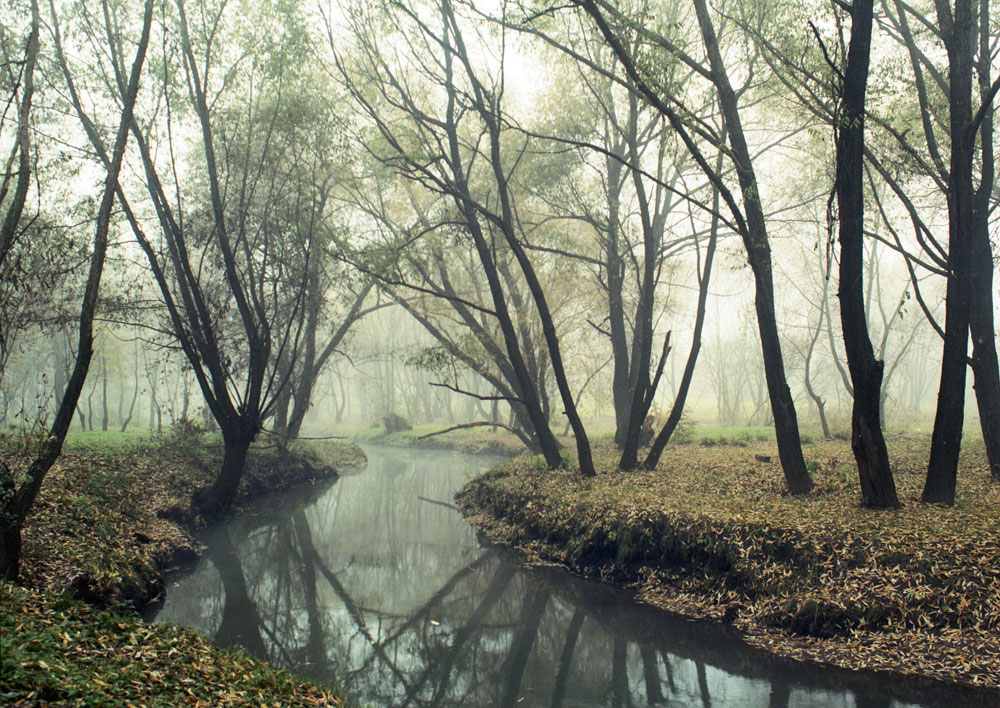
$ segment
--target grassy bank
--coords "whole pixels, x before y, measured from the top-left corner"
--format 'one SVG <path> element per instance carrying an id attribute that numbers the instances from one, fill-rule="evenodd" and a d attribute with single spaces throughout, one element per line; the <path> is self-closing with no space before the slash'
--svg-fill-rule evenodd
<path id="1" fill-rule="evenodd" d="M 283 706 L 288 708 L 344 705 L 341 700 L 328 691 L 302 681 L 263 662 L 251 659 L 240 653 L 218 649 L 194 632 L 173 626 L 146 624 L 131 616 L 97 608 L 69 598 L 31 592 L 4 582 L 0 587 L 0 676 L 0 704 L 23 706 L 195 706 L 208 708 L 218 706 Z"/>
<path id="2" fill-rule="evenodd" d="M 471 454 L 488 454 L 508 457 L 523 454 L 526 448 L 517 436 L 502 429 L 492 432 L 489 427 L 464 428 L 441 433 L 451 427 L 443 424 L 416 425 L 410 430 L 387 433 L 384 426 L 376 425 L 351 429 L 350 436 L 354 441 L 400 447 L 418 447 L 430 449 L 446 449 Z"/>
<path id="3" fill-rule="evenodd" d="M 113 434 L 76 434 L 67 441 L 65 451 L 49 473 L 23 533 L 22 588 L 3 586 L 3 672 L 0 678 L 0 702 L 37 701 L 70 705 L 103 705 L 111 696 L 115 704 L 260 705 L 315 705 L 340 703 L 323 691 L 242 656 L 216 649 L 194 634 L 175 628 L 147 626 L 128 610 L 156 599 L 163 590 L 162 574 L 182 562 L 196 558 L 200 549 L 190 532 L 201 522 L 190 510 L 191 492 L 210 481 L 221 459 L 221 446 L 210 436 L 181 430 L 161 437 L 143 438 Z M 236 508 L 261 495 L 332 476 L 339 469 L 364 463 L 363 451 L 351 443 L 325 441 L 294 445 L 285 453 L 265 442 L 253 451 L 235 504 Z M 0 453 L 14 470 L 24 460 L 18 447 L 7 440 Z M 63 598 L 76 598 L 118 610 L 109 614 Z M 52 651 L 66 655 L 58 672 L 47 670 L 57 658 Z M 65 674 L 66 691 L 59 692 L 58 673 Z M 176 671 L 165 671 L 175 660 L 180 662 Z M 232 694 L 212 693 L 225 686 Z"/>
<path id="4" fill-rule="evenodd" d="M 469 483 L 458 497 L 463 508 L 491 537 L 585 574 L 634 588 L 640 600 L 686 615 L 731 623 L 744 631 L 750 642 L 785 656 L 836 664 L 848 668 L 883 669 L 998 689 L 1000 677 L 1000 488 L 989 479 L 981 444 L 963 454 L 958 504 L 949 510 L 918 503 L 927 451 L 926 440 L 897 438 L 890 445 L 903 508 L 889 513 L 863 509 L 849 444 L 838 441 L 806 445 L 805 454 L 818 488 L 806 498 L 786 497 L 774 443 L 761 441 L 673 446 L 657 471 L 614 472 L 614 452 L 598 447 L 599 475 L 589 480 L 571 468 L 548 472 L 537 458 L 521 457 L 503 464 Z"/>

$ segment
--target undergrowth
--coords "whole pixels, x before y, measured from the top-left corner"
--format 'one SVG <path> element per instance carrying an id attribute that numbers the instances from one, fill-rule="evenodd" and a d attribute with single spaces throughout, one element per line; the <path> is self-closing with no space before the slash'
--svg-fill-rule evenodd
<path id="1" fill-rule="evenodd" d="M 889 513 L 863 508 L 849 444 L 834 441 L 807 445 L 805 451 L 817 488 L 805 498 L 787 497 L 773 442 L 746 441 L 745 445 L 687 445 L 670 447 L 657 471 L 617 472 L 615 451 L 607 446 L 597 448 L 598 476 L 586 479 L 573 469 L 546 470 L 534 457 L 511 460 L 469 483 L 459 495 L 461 506 L 494 537 L 589 574 L 634 587 L 645 601 L 690 615 L 730 622 L 783 653 L 807 652 L 809 656 L 855 668 L 888 668 L 991 687 L 1000 684 L 1000 491 L 990 479 L 981 446 L 970 445 L 963 457 L 957 506 L 942 508 L 918 503 L 927 449 L 924 439 L 894 438 L 892 459 L 903 508 Z"/>
<path id="2" fill-rule="evenodd" d="M 171 625 L 154 625 L 141 622 L 133 616 L 95 608 L 73 599 L 31 592 L 8 583 L 1 583 L 0 594 L 0 702 L 4 705 L 31 705 L 93 707 L 114 705 L 177 706 L 286 706 L 290 708 L 345 705 L 335 695 L 264 663 L 237 652 L 216 648 L 194 632 Z"/>
<path id="3" fill-rule="evenodd" d="M 71 440 L 49 473 L 23 530 L 22 588 L 6 583 L 0 586 L 0 658 L 0 704 L 31 706 L 179 705 L 198 706 L 293 706 L 342 705 L 333 695 L 263 663 L 214 647 L 192 632 L 173 627 L 143 623 L 131 609 L 144 606 L 162 593 L 162 573 L 196 556 L 201 549 L 188 532 L 201 521 L 189 509 L 192 491 L 212 480 L 223 452 L 217 435 L 196 429 L 177 429 L 166 435 L 142 439 L 111 434 L 82 436 Z M 354 444 L 336 441 L 295 442 L 283 451 L 266 438 L 253 447 L 235 504 L 236 508 L 257 496 L 332 475 L 335 470 L 364 463 L 364 453 Z M 0 441 L 0 459 L 23 475 L 28 451 L 15 440 Z M 99 610 L 90 605 L 112 607 L 117 611 Z M 67 598 L 86 599 L 88 605 Z"/>

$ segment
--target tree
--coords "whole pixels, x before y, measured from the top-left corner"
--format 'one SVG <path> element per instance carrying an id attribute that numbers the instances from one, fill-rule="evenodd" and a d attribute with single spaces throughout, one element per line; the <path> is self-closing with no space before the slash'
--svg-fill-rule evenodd
<path id="1" fill-rule="evenodd" d="M 496 318 L 524 407 L 549 468 L 563 464 L 558 445 L 543 412 L 535 383 L 531 378 L 510 303 L 512 278 L 523 284 L 539 322 L 550 365 L 564 409 L 575 435 L 579 467 L 584 474 L 594 474 L 588 437 L 580 419 L 567 378 L 554 321 L 544 286 L 525 245 L 526 238 L 513 197 L 511 174 L 527 146 L 508 145 L 507 117 L 503 110 L 504 78 L 502 65 L 489 79 L 475 64 L 452 5 L 445 0 L 435 12 L 440 31 L 429 24 L 415 6 L 390 1 L 381 6 L 383 20 L 411 52 L 405 58 L 419 65 L 423 74 L 440 99 L 432 105 L 420 102 L 410 83 L 417 79 L 391 67 L 371 36 L 368 21 L 356 13 L 354 29 L 359 41 L 360 57 L 352 57 L 352 65 L 361 64 L 365 85 L 357 80 L 354 68 L 348 69 L 345 57 L 334 49 L 337 65 L 351 92 L 375 128 L 379 144 L 369 143 L 369 149 L 387 164 L 393 164 L 400 174 L 447 196 L 455 205 L 461 228 L 473 244 L 488 285 L 492 309 L 487 314 Z M 516 270 L 507 278 L 499 255 L 511 257 Z M 373 91 L 384 104 L 378 105 L 371 98 Z"/>
<path id="2" fill-rule="evenodd" d="M 970 329 L 973 343 L 972 366 L 980 422 L 992 478 L 1000 480 L 1000 362 L 997 351 L 997 341 L 992 300 L 994 276 L 998 266 L 990 245 L 989 224 L 991 212 L 996 208 L 993 192 L 996 174 L 996 159 L 994 149 L 994 112 L 993 105 L 1000 83 L 1000 75 L 991 83 L 991 43 L 996 36 L 991 31 L 990 0 L 980 0 L 978 37 L 979 41 L 978 56 L 975 66 L 978 82 L 980 105 L 971 127 L 979 120 L 979 154 L 980 180 L 974 196 L 972 231 L 970 289 Z"/>
<path id="3" fill-rule="evenodd" d="M 772 263 L 766 221 L 750 150 L 746 140 L 739 107 L 740 94 L 732 87 L 721 51 L 715 25 L 704 0 L 694 0 L 695 16 L 707 62 L 699 62 L 678 46 L 674 40 L 639 25 L 599 0 L 575 0 L 574 4 L 590 15 L 622 64 L 640 94 L 664 115 L 708 178 L 718 189 L 731 214 L 736 229 L 743 240 L 755 283 L 755 306 L 768 390 L 781 462 L 789 492 L 802 495 L 811 489 L 812 483 L 802 455 L 794 403 L 786 380 L 775 314 Z M 695 75 L 707 81 L 714 91 L 724 118 L 725 138 L 729 143 L 726 154 L 735 171 L 743 199 L 741 206 L 707 159 L 695 139 L 696 135 L 708 135 L 721 150 L 723 136 L 714 135 L 695 119 L 693 128 L 684 121 L 691 113 L 683 104 L 677 108 L 679 97 L 665 86 L 658 86 L 622 38 L 633 34 L 649 38 L 649 42 L 665 55 L 666 61 L 679 60 L 688 65 Z"/>
<path id="4" fill-rule="evenodd" d="M 948 210 L 949 220 L 948 265 L 944 341 L 939 392 L 926 480 L 922 496 L 923 502 L 953 505 L 955 496 L 958 461 L 963 425 L 971 299 L 972 231 L 974 227 L 975 193 L 973 186 L 973 144 L 976 136 L 971 105 L 973 16 L 971 0 L 956 0 L 952 11 L 945 0 L 936 0 L 939 29 L 948 56 L 949 118 L 951 138 L 951 156 L 948 177 Z"/>
<path id="5" fill-rule="evenodd" d="M 212 484 L 197 491 L 192 503 L 207 518 L 227 510 L 243 475 L 248 450 L 286 385 L 291 368 L 277 366 L 284 351 L 292 362 L 299 357 L 306 279 L 303 270 L 316 255 L 314 238 L 301 243 L 280 230 L 281 216 L 270 209 L 292 198 L 286 190 L 293 184 L 265 168 L 291 158 L 298 100 L 315 86 L 293 59 L 305 51 L 305 17 L 285 4 L 254 5 L 251 13 L 226 4 L 196 8 L 216 19 L 211 24 L 189 23 L 186 2 L 177 0 L 174 14 L 163 13 L 159 85 L 152 97 L 146 126 L 137 117 L 131 124 L 147 194 L 161 236 L 152 240 L 123 189 L 118 199 L 156 282 L 172 329 L 223 437 L 224 449 L 222 465 Z M 124 93 L 120 54 L 116 49 L 114 19 L 105 6 L 106 63 L 100 66 L 106 84 L 117 97 Z M 200 136 L 201 157 L 192 175 L 178 162 L 177 133 L 184 124 Z M 93 120 L 86 114 L 75 86 L 71 85 L 72 101 L 96 152 L 106 161 L 108 155 Z M 60 61 L 69 79 L 66 57 L 60 47 Z"/>
<path id="6" fill-rule="evenodd" d="M 7 106 L 14 105 L 17 118 L 17 132 L 0 186 L 0 206 L 5 209 L 4 217 L 0 225 L 0 268 L 4 264 L 12 248 L 25 229 L 22 216 L 31 180 L 32 149 L 31 134 L 32 101 L 34 94 L 34 74 L 39 52 L 40 17 L 37 0 L 32 0 L 30 28 L 25 46 L 23 60 L 17 62 L 8 56 L 7 36 L 3 36 L 3 57 L 11 94 Z M 8 197 L 12 179 L 14 183 L 14 192 Z M 8 167 L 16 162 L 18 168 L 12 172 Z M 12 67 L 20 65 L 20 70 L 16 75 Z M 6 109 L 2 121 L 6 120 Z"/>
<path id="7" fill-rule="evenodd" d="M 580 166 L 558 172 L 559 180 L 543 196 L 546 208 L 557 218 L 575 219 L 591 227 L 597 235 L 598 258 L 580 251 L 581 243 L 545 249 L 579 261 L 591 271 L 606 304 L 599 324 L 589 321 L 590 326 L 607 338 L 611 346 L 612 392 L 616 423 L 615 442 L 622 450 L 619 467 L 624 470 L 636 468 L 640 434 L 651 408 L 670 347 L 670 332 L 665 336 L 659 357 L 654 356 L 654 323 L 659 309 L 657 293 L 666 270 L 693 246 L 696 253 L 700 305 L 696 311 L 693 342 L 680 388 L 671 413 L 644 464 L 653 466 L 680 419 L 700 345 L 700 334 L 719 223 L 715 203 L 703 272 L 700 267 L 701 216 L 691 212 L 708 210 L 698 199 L 702 186 L 688 187 L 684 176 L 691 166 L 661 114 L 642 100 L 628 76 L 621 76 L 618 62 L 589 22 L 581 30 L 568 26 L 558 34 L 516 22 L 504 25 L 542 38 L 571 60 L 585 94 L 573 104 L 573 110 L 552 119 L 544 139 L 553 142 L 552 151 L 564 151 L 567 145 L 578 148 Z M 599 186 L 588 189 L 582 178 L 589 172 L 597 172 Z M 561 107 L 569 100 L 562 81 L 555 84 Z M 679 202 L 687 204 L 689 222 L 677 215 Z M 595 208 L 593 191 L 599 189 L 604 206 Z M 545 183 L 533 170 L 534 183 Z M 684 66 L 667 69 L 684 74 Z M 670 77 L 672 83 L 683 83 L 683 78 Z"/>
<path id="8" fill-rule="evenodd" d="M 459 225 L 460 219 L 448 200 L 405 180 L 400 184 L 385 181 L 380 169 L 360 176 L 350 198 L 352 204 L 373 221 L 378 237 L 369 241 L 362 253 L 353 258 L 360 268 L 378 278 L 379 287 L 438 342 L 410 357 L 410 365 L 435 375 L 432 385 L 470 398 L 478 402 L 507 403 L 513 416 L 509 427 L 534 453 L 543 451 L 524 400 L 531 399 L 521 394 L 522 379 L 517 375 L 489 300 L 490 290 L 475 247 Z M 516 267 L 509 252 L 499 247 L 494 254 L 497 269 L 505 284 L 509 299 L 508 310 L 516 329 L 520 351 L 544 421 L 551 420 L 548 356 L 521 284 L 512 276 Z M 465 374 L 472 373 L 488 386 L 488 392 L 478 391 Z"/>
<path id="9" fill-rule="evenodd" d="M 47 437 L 41 444 L 41 449 L 32 461 L 20 484 L 15 487 L 16 481 L 5 466 L 0 466 L 0 576 L 13 581 L 18 575 L 21 552 L 21 529 L 39 491 L 45 476 L 59 455 L 86 379 L 93 350 L 93 328 L 103 267 L 107 250 L 112 208 L 119 180 L 119 175 L 124 155 L 150 33 L 154 0 L 146 0 L 141 33 L 123 96 L 122 107 L 96 221 L 94 243 L 86 286 L 80 310 L 77 354 L 72 373 Z M 37 6 L 33 17 L 37 24 Z"/>
<path id="10" fill-rule="evenodd" d="M 900 126 L 892 114 L 877 121 L 902 156 L 867 154 L 868 161 L 903 204 L 914 228 L 920 251 L 908 256 L 914 295 L 944 343 L 939 400 L 924 499 L 953 503 L 965 392 L 955 387 L 966 374 L 957 370 L 960 361 L 968 361 L 972 369 L 984 441 L 992 475 L 1000 477 L 1000 382 L 993 317 L 992 288 L 995 259 L 990 247 L 989 220 L 996 206 L 993 196 L 995 175 L 993 102 L 1000 87 L 1000 77 L 991 80 L 992 63 L 990 2 L 979 2 L 977 13 L 971 3 L 935 3 L 936 21 L 917 5 L 883 1 L 885 22 L 904 49 L 911 66 L 910 89 L 900 95 L 916 97 L 921 130 L 916 133 L 923 145 L 914 144 L 907 126 Z M 921 204 L 904 193 L 903 180 L 888 165 L 902 162 L 908 170 L 932 184 L 949 213 L 949 240 L 946 248 L 935 238 L 931 217 L 921 213 Z M 945 277 L 947 290 L 944 328 L 938 323 L 922 295 L 916 272 L 922 269 Z M 946 48 L 947 72 L 937 62 L 931 46 L 942 41 Z M 978 73 L 978 108 L 973 106 L 972 71 Z M 965 359 L 969 332 L 973 342 L 972 358 Z M 953 297 L 968 304 L 968 316 L 960 313 L 964 305 L 950 302 Z M 942 157 L 943 147 L 950 145 L 950 161 Z"/>
<path id="11" fill-rule="evenodd" d="M 842 329 L 853 388 L 852 425 L 851 445 L 856 459 L 864 503 L 872 508 L 897 508 L 899 504 L 880 420 L 880 407 L 884 362 L 877 359 L 867 330 L 867 315 L 864 303 L 863 270 L 864 242 L 864 164 L 865 100 L 867 87 L 873 19 L 873 0 L 854 0 L 852 7 L 850 44 L 840 86 L 840 106 L 834 122 L 837 163 L 835 188 L 839 210 L 840 271 L 838 296 L 840 301 Z"/>

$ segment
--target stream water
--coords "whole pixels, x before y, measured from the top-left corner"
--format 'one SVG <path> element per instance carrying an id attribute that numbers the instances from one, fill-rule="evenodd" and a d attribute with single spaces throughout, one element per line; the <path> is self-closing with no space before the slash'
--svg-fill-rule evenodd
<path id="1" fill-rule="evenodd" d="M 329 483 L 264 499 L 254 508 L 205 533 L 206 552 L 197 564 L 169 578 L 166 600 L 154 619 L 194 627 L 221 645 L 239 644 L 251 653 L 338 689 L 357 704 L 381 706 L 692 706 L 712 708 L 967 706 L 969 696 L 916 683 L 781 661 L 746 646 L 737 635 L 722 626 L 668 616 L 633 603 L 625 593 L 551 569 L 524 569 L 511 552 L 482 543 L 449 502 L 469 472 L 481 471 L 497 460 L 451 453 L 369 447 L 369 465 Z"/>

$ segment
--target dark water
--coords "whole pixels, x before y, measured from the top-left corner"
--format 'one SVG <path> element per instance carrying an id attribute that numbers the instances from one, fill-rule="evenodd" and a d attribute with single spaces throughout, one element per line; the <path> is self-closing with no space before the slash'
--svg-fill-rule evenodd
<path id="1" fill-rule="evenodd" d="M 623 593 L 549 569 L 522 569 L 510 552 L 480 544 L 476 534 L 448 504 L 468 471 L 482 470 L 494 461 L 449 453 L 368 448 L 369 465 L 328 485 L 271 498 L 206 535 L 207 552 L 194 568 L 169 580 L 166 603 L 155 618 L 194 627 L 223 645 L 240 644 L 254 654 L 339 689 L 359 704 L 383 706 L 696 706 L 702 708 L 964 706 L 984 703 L 979 699 L 917 684 L 777 661 L 744 645 L 736 635 L 715 624 L 685 621 L 637 606 Z"/>

